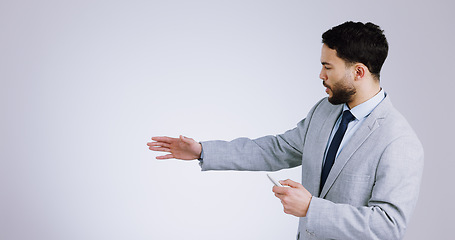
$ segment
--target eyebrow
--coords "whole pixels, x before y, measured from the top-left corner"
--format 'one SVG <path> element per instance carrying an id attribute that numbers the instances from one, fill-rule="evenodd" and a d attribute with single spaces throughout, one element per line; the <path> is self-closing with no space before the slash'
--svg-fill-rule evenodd
<path id="1" fill-rule="evenodd" d="M 322 65 L 332 65 L 330 63 L 326 62 L 321 62 Z"/>

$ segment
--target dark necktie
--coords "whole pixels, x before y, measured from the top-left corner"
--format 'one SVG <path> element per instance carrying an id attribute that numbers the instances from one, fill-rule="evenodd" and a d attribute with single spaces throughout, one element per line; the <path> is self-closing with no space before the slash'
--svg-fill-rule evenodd
<path id="1" fill-rule="evenodd" d="M 328 150 L 323 168 L 322 170 L 320 186 L 320 193 L 326 181 L 330 171 L 334 163 L 339 147 L 347 128 L 349 122 L 355 119 L 355 118 L 349 110 L 347 110 L 343 112 L 343 113 L 341 122 L 333 138 Z"/>

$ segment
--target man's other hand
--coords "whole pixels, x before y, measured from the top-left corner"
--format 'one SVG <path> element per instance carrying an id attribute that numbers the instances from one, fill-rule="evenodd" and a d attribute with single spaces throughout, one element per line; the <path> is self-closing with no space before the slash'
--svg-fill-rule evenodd
<path id="1" fill-rule="evenodd" d="M 274 192 L 276 197 L 280 199 L 284 209 L 284 212 L 298 217 L 305 217 L 307 213 L 312 197 L 311 193 L 303 187 L 304 186 L 299 183 L 288 179 L 280 182 L 284 187 L 283 187 L 274 186 L 272 191 Z M 285 186 L 290 186 L 286 188 Z"/>

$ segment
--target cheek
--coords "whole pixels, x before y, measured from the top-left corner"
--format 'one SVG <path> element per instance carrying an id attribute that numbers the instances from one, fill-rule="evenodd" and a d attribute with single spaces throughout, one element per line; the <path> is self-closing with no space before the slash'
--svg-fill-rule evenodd
<path id="1" fill-rule="evenodd" d="M 334 72 L 332 71 L 330 71 L 326 73 L 327 79 L 327 80 L 333 84 L 335 82 L 339 79 L 338 75 Z"/>
<path id="2" fill-rule="evenodd" d="M 346 80 L 346 72 L 344 71 L 330 71 L 332 72 L 328 73 L 328 78 L 332 80 L 333 83 L 343 81 L 345 78 Z"/>

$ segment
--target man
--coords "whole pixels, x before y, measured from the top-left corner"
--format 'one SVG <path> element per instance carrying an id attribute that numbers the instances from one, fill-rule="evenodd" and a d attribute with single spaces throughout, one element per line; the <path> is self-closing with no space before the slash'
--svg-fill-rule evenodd
<path id="1" fill-rule="evenodd" d="M 240 138 L 229 142 L 223 141 L 211 141 L 199 143 L 189 138 L 152 137 L 153 142 L 148 143 L 150 150 L 170 153 L 156 159 L 165 159 L 174 158 L 186 160 L 200 159 L 202 170 L 256 170 L 273 171 L 302 165 L 302 184 L 290 180 L 280 181 L 285 187 L 273 187 L 273 192 L 281 201 L 285 213 L 300 217 L 297 239 L 402 239 L 417 200 L 423 167 L 423 149 L 416 135 L 402 115 L 392 106 L 390 98 L 380 86 L 380 71 L 388 53 L 388 44 L 382 30 L 372 23 L 362 23 L 346 22 L 329 30 L 322 35 L 321 70 L 320 77 L 323 81 L 328 97 L 321 100 L 312 108 L 305 119 L 298 123 L 297 127 L 278 136 L 266 136 L 255 140 Z"/>

